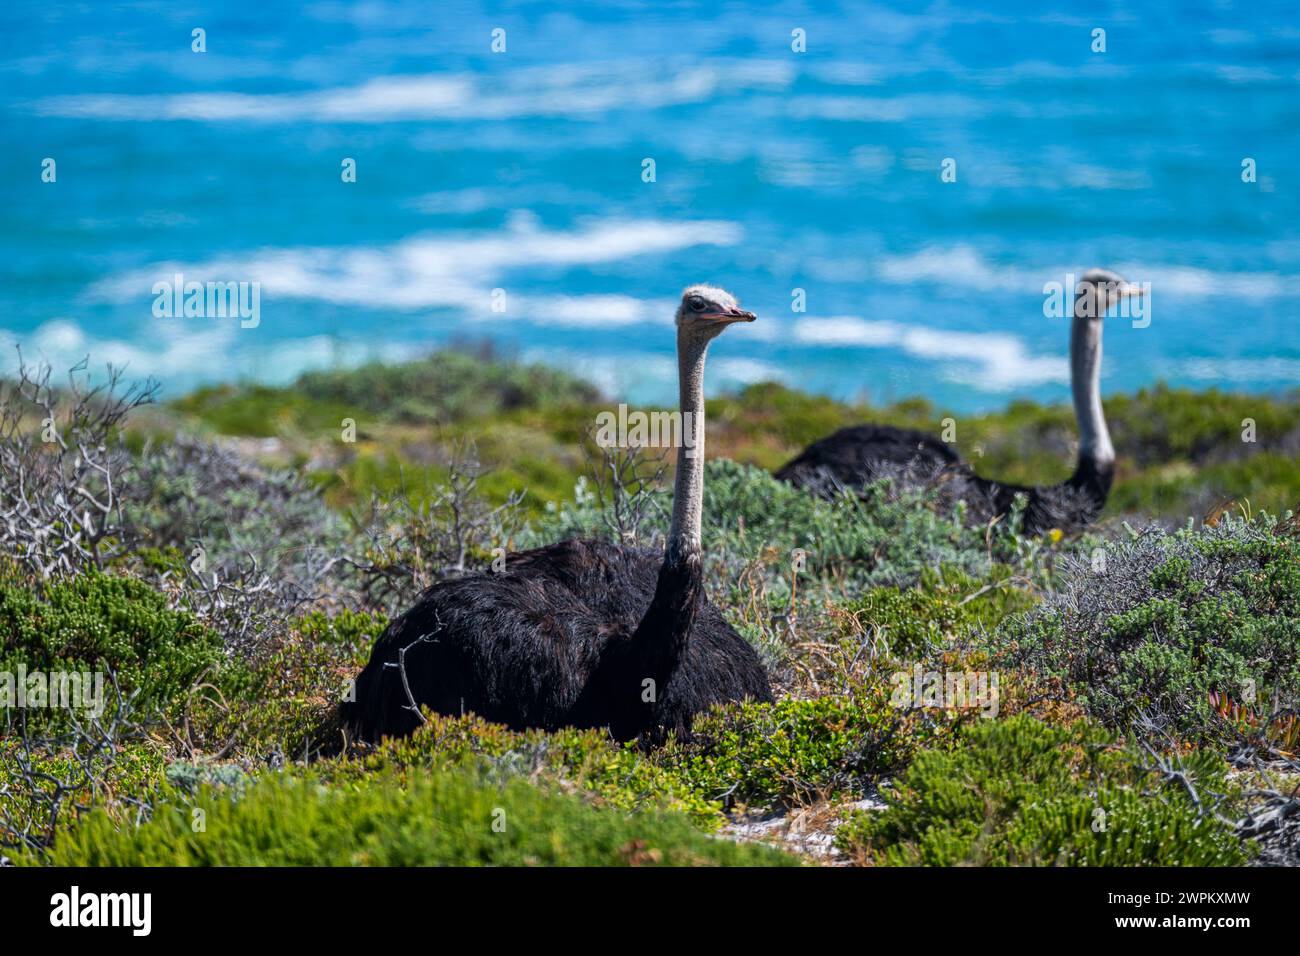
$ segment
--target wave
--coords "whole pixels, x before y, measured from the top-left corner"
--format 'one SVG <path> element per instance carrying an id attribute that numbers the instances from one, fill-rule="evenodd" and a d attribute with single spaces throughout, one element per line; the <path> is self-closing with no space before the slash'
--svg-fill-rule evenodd
<path id="1" fill-rule="evenodd" d="M 22 336 L 0 329 L 0 347 L 11 349 L 20 343 L 26 360 L 43 362 L 51 366 L 56 375 L 89 357 L 93 376 L 109 365 L 125 370 L 127 379 L 155 378 L 171 388 L 183 388 L 205 383 L 229 381 L 237 377 L 274 385 L 287 384 L 307 370 L 330 367 L 350 367 L 374 360 L 397 362 L 412 359 L 428 349 L 426 345 L 411 343 L 342 342 L 333 336 L 315 335 L 273 341 L 241 333 L 237 324 L 215 325 L 202 331 L 178 321 L 159 321 L 146 341 L 96 337 L 67 318 L 59 317 Z M 238 367 L 242 374 L 234 377 L 228 371 Z"/>
<path id="2" fill-rule="evenodd" d="M 649 301 L 625 295 L 596 295 L 531 296 L 522 297 L 512 304 L 510 314 L 499 314 L 494 317 L 513 321 L 517 318 L 532 324 L 565 328 L 595 328 L 631 325 L 661 320 L 672 314 L 677 305 L 674 300 Z"/>
<path id="3" fill-rule="evenodd" d="M 578 324 L 594 320 L 600 308 L 609 308 L 629 322 L 645 312 L 636 299 L 624 296 L 515 298 L 506 292 L 504 313 L 493 312 L 493 290 L 500 287 L 509 271 L 520 268 L 585 266 L 709 245 L 728 246 L 740 242 L 741 227 L 728 221 L 605 220 L 566 232 L 540 229 L 530 215 L 516 215 L 505 230 L 415 237 L 384 246 L 346 247 L 295 247 L 263 250 L 197 262 L 165 262 L 112 277 L 93 285 L 87 294 L 94 300 L 149 299 L 153 284 L 183 273 L 187 280 L 260 282 L 262 298 L 309 299 L 337 304 L 406 310 L 453 306 L 486 317 L 528 317 L 523 305 L 530 304 L 540 318 L 554 321 L 569 316 Z"/>
<path id="4" fill-rule="evenodd" d="M 524 351 L 523 359 L 579 370 L 582 377 L 596 385 L 604 394 L 643 403 L 670 404 L 676 401 L 678 373 L 677 361 L 669 354 L 643 352 L 623 354 L 594 353 L 570 349 L 538 348 Z M 726 391 L 765 381 L 790 381 L 788 370 L 770 362 L 750 357 L 710 356 L 707 376 L 710 391 Z"/>
<path id="5" fill-rule="evenodd" d="M 916 358 L 943 363 L 942 375 L 949 380 L 992 391 L 1047 384 L 1069 384 L 1069 367 L 1064 356 L 1032 355 L 1018 338 L 1000 333 L 974 333 L 899 324 L 887 321 L 872 321 L 853 316 L 837 316 L 823 319 L 805 319 L 793 326 L 793 338 L 807 346 L 895 349 Z"/>
<path id="6" fill-rule="evenodd" d="M 8 331 L 0 331 L 0 340 L 7 349 L 20 344 L 26 356 L 49 364 L 56 372 L 70 368 L 89 356 L 98 369 L 108 364 L 129 370 L 133 375 L 192 374 L 215 367 L 214 359 L 228 352 L 234 342 L 238 328 L 235 324 L 196 332 L 176 324 L 160 324 L 151 340 L 154 344 L 149 346 L 119 339 L 95 338 L 70 319 L 58 318 L 46 322 L 30 333 L 20 336 Z"/>
<path id="7" fill-rule="evenodd" d="M 981 291 L 1017 289 L 1027 293 L 1040 293 L 1046 282 L 1064 282 L 1067 274 L 1079 275 L 1093 265 L 1112 268 L 1133 282 L 1151 282 L 1152 296 L 1200 297 L 1214 295 L 1255 299 L 1279 298 L 1288 295 L 1300 280 L 1300 276 L 1269 272 L 1234 272 L 1168 264 L 1155 264 L 1139 262 L 1093 263 L 1037 268 L 992 263 L 971 246 L 961 244 L 947 247 L 931 246 L 910 254 L 882 257 L 875 272 L 884 281 L 901 285 L 923 284 Z"/>
<path id="8" fill-rule="evenodd" d="M 1279 356 L 1260 358 L 1205 358 L 1185 359 L 1175 364 L 1181 377 L 1195 381 L 1221 384 L 1226 382 L 1236 385 L 1256 385 L 1261 382 L 1279 382 L 1294 383 L 1300 380 L 1300 358 Z"/>
<path id="9" fill-rule="evenodd" d="M 785 101 L 785 109 L 791 117 L 802 120 L 813 119 L 852 122 L 886 122 L 899 123 L 922 118 L 968 118 L 987 114 L 992 111 L 1015 111 L 1015 107 L 1004 102 L 996 103 L 958 94 L 917 93 L 890 97 L 815 95 L 795 97 Z"/>
<path id="10" fill-rule="evenodd" d="M 795 69 L 778 61 L 736 61 L 668 67 L 661 63 L 630 62 L 534 67 L 505 73 L 477 74 L 426 74 L 377 77 L 357 85 L 291 93 L 74 94 L 43 98 L 32 105 L 37 113 L 48 116 L 128 121 L 177 121 L 289 123 L 302 122 L 372 123 L 441 120 L 501 120 L 532 116 L 597 116 L 614 111 L 655 109 L 708 101 L 718 95 L 787 88 L 793 81 Z"/>

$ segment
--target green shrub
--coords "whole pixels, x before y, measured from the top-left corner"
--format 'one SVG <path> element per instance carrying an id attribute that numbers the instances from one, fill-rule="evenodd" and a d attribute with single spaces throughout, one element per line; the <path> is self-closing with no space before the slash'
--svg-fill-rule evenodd
<path id="1" fill-rule="evenodd" d="M 55 866 L 282 866 L 571 865 L 775 865 L 795 863 L 795 859 L 768 848 L 713 839 L 695 830 L 684 816 L 647 811 L 632 818 L 619 810 L 593 808 L 578 797 L 545 792 L 520 779 L 499 785 L 464 772 L 409 776 L 400 782 L 381 774 L 347 787 L 327 787 L 311 776 L 272 775 L 260 781 L 235 800 L 227 788 L 202 787 L 192 801 L 158 806 L 152 819 L 137 828 L 121 826 L 101 812 L 92 813 L 83 823 L 60 837 L 48 860 Z M 203 827 L 195 827 L 195 809 L 203 810 Z M 22 855 L 18 862 L 38 862 Z"/>
<path id="2" fill-rule="evenodd" d="M 748 703 L 723 706 L 697 718 L 690 742 L 672 741 L 651 753 L 613 742 L 599 730 L 513 731 L 470 715 L 456 718 L 428 714 L 428 722 L 407 738 L 386 741 L 361 755 L 325 761 L 320 770 L 334 780 L 353 779 L 356 775 L 423 773 L 452 768 L 485 767 L 495 773 L 548 777 L 552 782 L 577 786 L 610 805 L 626 809 L 658 808 L 684 812 L 706 830 L 721 826 L 723 806 L 770 807 L 821 794 L 856 793 L 881 774 L 900 768 L 920 744 L 938 739 L 950 722 L 916 711 L 900 711 L 891 704 L 887 682 L 849 694 L 830 695 L 808 700 L 786 697 L 773 704 Z"/>
<path id="3" fill-rule="evenodd" d="M 1189 738 L 1209 740 L 1223 729 L 1211 701 L 1211 695 L 1237 702 L 1260 702 L 1275 709 L 1300 709 L 1300 539 L 1279 533 L 1267 516 L 1251 522 L 1229 518 L 1212 527 L 1169 534 L 1154 531 L 1106 550 L 1104 568 L 1080 559 L 1072 562 L 1061 577 L 1061 590 L 1024 618 L 1010 618 L 997 637 L 1003 661 L 1069 682 L 1087 712 L 1113 728 L 1125 729 L 1141 716 L 1156 717 Z"/>
<path id="4" fill-rule="evenodd" d="M 0 578 L 0 671 L 17 672 L 20 665 L 31 671 L 103 674 L 105 705 L 112 709 L 112 687 L 106 672 L 114 674 L 124 694 L 139 691 L 135 708 L 138 713 L 156 707 L 165 709 L 181 700 L 198 676 L 224 662 L 220 637 L 199 623 L 190 613 L 169 609 L 166 597 L 142 581 L 129 577 L 89 570 L 72 579 L 45 582 L 38 595 L 35 583 L 12 574 Z M 51 708 L 27 708 L 28 727 L 44 726 L 53 729 L 66 725 L 67 711 Z"/>
<path id="5" fill-rule="evenodd" d="M 1036 605 L 1039 599 L 1037 585 L 1052 579 L 1045 576 L 1034 582 L 1028 581 L 1012 564 L 993 564 L 986 575 L 977 577 L 948 566 L 922 572 L 919 588 L 936 600 L 951 606 L 967 630 L 991 631 L 1012 615 L 1023 613 Z M 1071 545 L 1076 549 L 1090 543 L 1082 538 Z M 1060 552 L 1052 554 L 1053 562 Z"/>
<path id="6" fill-rule="evenodd" d="M 167 597 L 145 582 L 128 576 L 90 571 L 70 580 L 47 582 L 38 594 L 35 583 L 12 574 L 0 582 L 0 672 L 64 672 L 102 675 L 104 709 L 111 714 L 116 705 L 109 673 L 115 675 L 124 695 L 139 692 L 132 710 L 143 719 L 158 715 L 171 722 L 185 717 L 184 734 L 187 744 L 200 750 L 267 753 L 277 750 L 297 757 L 319 743 L 348 684 L 386 624 L 384 617 L 344 610 L 332 617 L 316 610 L 289 623 L 282 633 L 270 635 L 252 658 L 236 660 L 224 653 L 220 636 L 185 611 L 169 608 Z M 0 717 L 25 718 L 28 732 L 57 733 L 70 726 L 66 709 L 27 707 L 20 716 L 11 710 Z"/>
<path id="7" fill-rule="evenodd" d="M 294 388 L 312 400 L 334 402 L 401 421 L 415 422 L 440 421 L 477 417 L 520 408 L 539 408 L 594 401 L 600 396 L 596 388 L 564 372 L 541 365 L 529 365 L 446 349 L 410 363 L 395 364 L 371 363 L 351 370 L 308 372 L 299 379 Z"/>
<path id="8" fill-rule="evenodd" d="M 900 590 L 894 587 L 874 588 L 861 598 L 843 605 L 842 609 L 857 628 L 864 632 L 873 632 L 893 656 L 925 656 L 939 651 L 977 623 L 975 612 L 945 595 L 939 595 L 919 589 Z"/>
<path id="9" fill-rule="evenodd" d="M 333 616 L 315 610 L 291 622 L 285 632 L 268 636 L 258 654 L 250 660 L 225 668 L 216 679 L 191 695 L 187 729 L 191 741 L 201 749 L 262 756 L 274 751 L 301 760 L 322 749 L 334 746 L 336 708 L 387 622 L 383 616 L 344 610 Z"/>
<path id="10" fill-rule="evenodd" d="M 466 420 L 527 408 L 547 408 L 596 401 L 600 393 L 592 386 L 564 372 L 540 365 L 526 364 L 448 349 L 408 362 L 392 364 L 372 362 L 353 368 L 305 372 L 293 385 L 283 388 L 256 386 L 223 386 L 203 388 L 173 404 L 177 409 L 194 414 L 228 434 L 267 436 L 290 430 L 317 431 L 339 428 L 344 417 L 371 421 L 426 424 Z"/>
<path id="11" fill-rule="evenodd" d="M 1206 806 L 1202 816 L 1183 787 L 1137 767 L 1132 754 L 1116 747 L 1110 734 L 1083 721 L 1068 727 L 1053 727 L 1023 714 L 1000 721 L 978 721 L 963 728 L 955 749 L 922 751 L 887 793 L 887 809 L 856 812 L 837 832 L 837 845 L 860 861 L 886 865 L 973 865 L 1184 866 L 1239 865 L 1247 859 L 1247 850 L 1213 813 L 1223 789 L 1226 766 L 1214 755 L 1200 754 L 1184 759 L 1184 769 Z"/>
<path id="12" fill-rule="evenodd" d="M 172 403 L 174 409 L 195 417 L 205 425 L 222 434 L 263 438 L 274 437 L 286 431 L 309 427 L 322 430 L 328 427 L 339 428 L 344 417 L 355 416 L 355 410 L 336 403 L 325 403 L 289 389 L 253 384 L 223 384 L 202 387 Z"/>
<path id="13" fill-rule="evenodd" d="M 139 808 L 135 801 L 148 800 L 165 785 L 165 750 L 155 742 L 115 743 L 110 751 L 94 752 L 93 747 L 82 744 L 75 754 L 65 746 L 52 751 L 42 747 L 25 748 L 18 736 L 0 737 L 0 856 L 22 843 L 44 846 L 75 822 L 80 808 L 100 806 L 108 818 L 118 821 L 129 821 Z"/>
<path id="14" fill-rule="evenodd" d="M 1285 399 L 1208 389 L 1199 391 L 1160 384 L 1131 395 L 1117 395 L 1105 400 L 1117 453 L 1142 466 L 1180 460 L 1201 464 L 1209 461 L 1251 456 L 1260 452 L 1283 449 L 1296 429 L 1296 392 Z M 1242 442 L 1243 420 L 1250 418 L 1256 425 L 1256 443 Z"/>
<path id="15" fill-rule="evenodd" d="M 721 803 L 697 793 L 669 767 L 631 745 L 619 745 L 603 731 L 566 729 L 551 733 L 539 730 L 514 731 L 471 714 L 456 718 L 428 713 L 427 722 L 406 738 L 388 739 L 364 753 L 323 761 L 317 765 L 318 772 L 329 780 L 343 783 L 381 774 L 402 778 L 453 769 L 472 769 L 505 779 L 517 776 L 542 777 L 552 786 L 581 788 L 601 803 L 629 811 L 654 809 L 681 812 L 703 829 L 714 830 L 723 824 Z"/>
<path id="16" fill-rule="evenodd" d="M 1189 515 L 1207 517 L 1231 501 L 1246 501 L 1279 513 L 1300 503 L 1300 470 L 1293 455 L 1260 450 L 1246 457 L 1228 461 L 1182 462 L 1154 467 L 1121 478 L 1113 489 L 1108 508 L 1111 513 L 1162 516 L 1178 522 Z"/>
<path id="17" fill-rule="evenodd" d="M 917 712 L 903 712 L 891 706 L 886 686 L 882 685 L 853 694 L 830 695 L 812 699 L 783 698 L 772 704 L 750 702 L 719 708 L 697 718 L 691 743 L 669 747 L 656 758 L 693 790 L 710 799 L 761 807 L 796 802 L 799 798 L 838 793 L 855 793 L 881 774 L 901 766 L 923 733 L 912 723 Z"/>
<path id="18" fill-rule="evenodd" d="M 316 766 L 328 780 L 343 783 L 382 773 L 402 778 L 446 770 L 472 768 L 505 778 L 522 776 L 583 789 L 601 803 L 626 810 L 668 810 L 686 813 L 701 829 L 717 829 L 724 821 L 723 806 L 769 807 L 823 794 L 856 793 L 882 773 L 899 768 L 920 743 L 935 739 L 945 722 L 919 719 L 921 714 L 892 707 L 886 683 L 873 689 L 806 700 L 785 697 L 774 704 L 747 703 L 724 706 L 698 717 L 690 742 L 673 741 L 651 753 L 616 743 L 600 730 L 513 731 L 471 715 L 455 718 L 429 714 L 428 722 L 408 737 L 386 741 L 361 755 L 331 759 Z"/>
<path id="19" fill-rule="evenodd" d="M 782 573 L 789 572 L 789 556 L 797 549 L 805 552 L 808 575 L 842 578 L 857 586 L 916 584 L 927 569 L 942 566 L 982 577 L 991 569 L 990 551 L 983 529 L 967 528 L 957 516 L 940 512 L 933 497 L 920 492 L 896 492 L 883 481 L 867 488 L 864 497 L 848 496 L 838 501 L 826 501 L 772 478 L 765 470 L 723 459 L 707 462 L 704 502 L 704 538 L 710 558 L 727 566 L 731 582 L 745 565 L 768 553 L 780 557 Z M 605 530 L 594 495 L 587 494 L 557 511 L 533 530 L 539 542 Z M 642 529 L 643 538 L 666 531 L 669 508 L 661 507 L 659 520 Z M 1014 549 L 1014 543 L 997 539 L 996 547 Z M 670 488 L 658 492 L 666 506 Z"/>

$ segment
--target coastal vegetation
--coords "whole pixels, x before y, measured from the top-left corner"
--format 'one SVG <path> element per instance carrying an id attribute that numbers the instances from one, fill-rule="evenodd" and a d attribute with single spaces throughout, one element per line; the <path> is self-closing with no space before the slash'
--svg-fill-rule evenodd
<path id="1" fill-rule="evenodd" d="M 1083 533 L 1022 534 L 1016 514 L 982 525 L 934 489 L 885 481 L 830 502 L 778 482 L 770 473 L 810 441 L 848 424 L 876 420 L 936 433 L 952 417 L 960 452 L 980 473 L 1019 483 L 1057 482 L 1069 472 L 1074 434 L 1070 408 L 1017 402 L 1000 411 L 964 417 L 917 399 L 868 408 L 765 383 L 711 400 L 703 532 L 708 595 L 765 663 L 777 700 L 719 707 L 697 720 L 692 737 L 646 750 L 594 730 L 516 731 L 468 715 L 432 715 L 408 738 L 361 745 L 343 733 L 337 710 L 387 622 L 430 583 L 491 565 L 495 548 L 522 549 L 578 534 L 659 547 L 667 528 L 672 452 L 599 448 L 591 426 L 614 402 L 571 374 L 474 349 L 439 351 L 415 362 L 309 373 L 287 388 L 226 384 L 168 400 L 29 373 L 4 383 L 0 397 L 0 673 L 44 680 L 45 702 L 17 706 L 17 679 L 0 686 L 0 857 L 34 865 L 257 864 L 757 865 L 839 862 L 866 865 L 1225 865 L 1300 862 L 1300 521 L 1300 395 L 1256 396 L 1160 387 L 1105 400 L 1118 459 L 1114 490 L 1099 522 Z M 48 706 L 51 675 L 96 675 L 68 706 Z M 40 440 L 47 418 L 62 440 Z"/>

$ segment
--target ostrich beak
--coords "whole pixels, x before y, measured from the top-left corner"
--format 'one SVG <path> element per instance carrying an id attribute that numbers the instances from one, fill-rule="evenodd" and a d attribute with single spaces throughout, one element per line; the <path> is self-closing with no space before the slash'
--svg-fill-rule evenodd
<path id="1" fill-rule="evenodd" d="M 703 313 L 700 317 L 724 324 L 739 322 L 751 322 L 756 320 L 757 316 L 752 312 L 733 307 L 721 312 L 709 313 Z"/>
<path id="2" fill-rule="evenodd" d="M 1123 281 L 1118 286 L 1115 291 L 1116 298 L 1125 298 L 1127 297 L 1138 298 L 1143 296 L 1145 291 L 1140 284 Z"/>

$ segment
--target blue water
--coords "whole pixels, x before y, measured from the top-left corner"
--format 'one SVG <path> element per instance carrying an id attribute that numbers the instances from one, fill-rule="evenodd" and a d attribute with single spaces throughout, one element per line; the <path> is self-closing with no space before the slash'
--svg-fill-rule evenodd
<path id="1" fill-rule="evenodd" d="M 1292 290 L 1300 271 L 1300 17 L 1289 3 L 988 4 L 982 13 L 947 4 L 798 5 L 632 2 L 571 6 L 402 2 L 285 4 L 242 2 L 9 4 L 0 13 L 0 337 L 52 362 L 125 363 L 175 395 L 203 381 L 288 380 L 306 368 L 412 355 L 444 341 L 490 339 L 512 353 L 568 367 L 635 401 L 673 396 L 671 310 L 682 286 L 701 279 L 727 286 L 762 319 L 728 331 L 711 352 L 711 388 L 773 378 L 837 396 L 883 400 L 921 393 L 962 412 L 1066 395 L 1066 321 L 1043 316 L 1043 285 L 1099 264 L 1151 285 L 1150 326 L 1108 319 L 1103 388 L 1120 392 L 1158 381 L 1271 393 L 1300 384 L 1300 322 Z M 260 282 L 260 320 L 155 317 L 153 284 L 180 271 L 187 280 Z M 194 27 L 206 29 L 207 53 L 191 52 Z M 943 159 L 956 159 L 957 182 L 940 181 Z M 345 157 L 357 161 L 357 182 L 340 181 Z M 44 158 L 56 159 L 56 182 L 41 182 Z M 490 51 L 495 27 L 505 29 L 506 52 Z M 807 34 L 806 53 L 790 50 L 794 28 Z M 1092 52 L 1094 27 L 1106 30 L 1106 52 Z M 793 289 L 805 289 L 806 312 L 792 312 Z M 1256 182 L 1241 181 L 1245 157 L 1256 161 Z M 642 182 L 643 159 L 654 158 L 656 182 Z"/>

